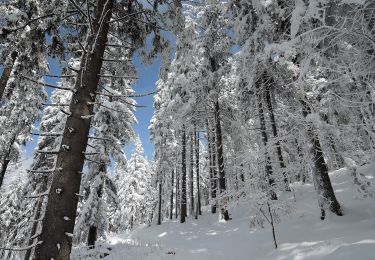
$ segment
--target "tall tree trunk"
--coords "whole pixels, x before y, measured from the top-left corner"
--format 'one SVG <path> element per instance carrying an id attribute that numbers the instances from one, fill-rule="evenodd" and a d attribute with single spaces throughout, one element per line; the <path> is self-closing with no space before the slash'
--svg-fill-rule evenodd
<path id="1" fill-rule="evenodd" d="M 210 185 L 211 199 L 213 203 L 211 207 L 211 211 L 213 214 L 216 213 L 216 207 L 217 209 L 216 200 L 217 179 L 216 177 L 216 167 L 215 160 L 216 162 L 215 153 L 213 147 L 214 143 L 213 139 L 215 139 L 211 135 L 211 130 L 208 119 L 206 122 L 206 126 L 207 130 L 206 129 L 208 147 L 209 159 L 209 165 L 210 181 Z"/>
<path id="2" fill-rule="evenodd" d="M 7 148 L 6 153 L 2 158 L 1 166 L 0 171 L 0 189 L 2 186 L 3 182 L 7 168 L 11 160 L 10 157 L 13 147 L 13 145 L 16 139 L 17 135 L 16 133 L 15 133 L 12 138 L 8 144 L 9 144 Z"/>
<path id="3" fill-rule="evenodd" d="M 2 186 L 5 174 L 10 161 L 10 159 L 6 159 L 8 158 L 4 159 L 1 165 L 0 176 L 0 187 Z"/>
<path id="4" fill-rule="evenodd" d="M 86 47 L 87 53 L 84 53 L 81 62 L 82 66 L 78 73 L 75 88 L 70 105 L 70 115 L 67 120 L 63 135 L 61 148 L 57 157 L 56 164 L 44 219 L 42 225 L 42 231 L 38 240 L 39 244 L 36 247 L 35 258 L 41 260 L 53 259 L 58 260 L 69 260 L 72 243 L 72 236 L 77 208 L 77 200 L 76 195 L 79 191 L 81 179 L 81 174 L 85 159 L 84 154 L 87 144 L 93 107 L 92 102 L 95 102 L 95 94 L 97 90 L 99 81 L 99 75 L 101 70 L 106 41 L 109 29 L 109 22 L 115 0 L 98 0 L 93 20 L 93 33 L 89 36 Z"/>
<path id="5" fill-rule="evenodd" d="M 95 243 L 97 239 L 97 227 L 95 226 L 90 226 L 89 229 L 87 243 L 89 249 L 93 249 L 95 247 Z"/>
<path id="6" fill-rule="evenodd" d="M 278 138 L 278 134 L 276 122 L 272 103 L 272 99 L 271 96 L 269 82 L 265 87 L 265 98 L 270 119 L 273 136 L 275 139 L 276 150 L 277 152 L 279 164 L 283 172 L 282 172 L 284 179 L 285 186 L 286 190 L 290 191 L 288 178 L 286 173 L 285 170 L 286 167 L 283 156 L 282 157 L 282 152 L 279 139 Z"/>
<path id="7" fill-rule="evenodd" d="M 183 126 L 182 133 L 182 144 L 181 163 L 182 167 L 181 172 L 182 170 L 181 182 L 182 180 L 181 187 L 181 202 L 180 219 L 180 223 L 184 223 L 185 222 L 185 218 L 187 214 L 186 195 L 186 133 L 185 126 Z"/>
<path id="8" fill-rule="evenodd" d="M 162 219 L 162 191 L 162 186 L 164 173 L 159 169 L 157 178 L 158 188 L 158 214 L 157 225 L 161 225 Z M 165 149 L 165 144 L 166 140 L 163 135 L 162 138 L 162 145 L 161 158 L 161 162 L 163 165 L 165 158 L 163 149 Z"/>
<path id="9" fill-rule="evenodd" d="M 224 162 L 223 148 L 222 135 L 221 127 L 220 114 L 220 109 L 218 99 L 215 103 L 215 124 L 216 142 L 217 158 L 219 173 L 219 188 L 220 194 L 225 193 L 226 191 L 225 167 Z M 228 198 L 226 194 L 224 197 L 222 196 L 220 204 L 222 217 L 225 221 L 229 221 L 229 213 L 227 209 Z"/>
<path id="10" fill-rule="evenodd" d="M 261 93 L 261 85 L 263 88 L 264 75 L 262 75 L 260 79 L 257 81 L 255 85 L 257 98 L 258 108 L 258 112 L 260 123 L 261 139 L 262 139 L 265 151 L 264 150 L 265 162 L 265 170 L 269 185 L 271 190 L 269 195 L 271 199 L 276 200 L 277 196 L 274 190 L 273 189 L 274 184 L 275 184 L 271 162 L 271 160 L 267 150 L 268 142 L 268 138 L 266 128 L 263 105 L 263 101 Z"/>
<path id="11" fill-rule="evenodd" d="M 295 145 L 297 148 L 297 153 L 298 163 L 302 166 L 299 170 L 299 174 L 297 175 L 297 179 L 298 181 L 302 181 L 302 183 L 306 183 L 307 170 L 306 167 L 304 160 L 304 153 L 303 153 L 301 145 L 297 139 L 297 137 L 294 141 Z"/>
<path id="12" fill-rule="evenodd" d="M 319 203 L 321 207 L 323 213 L 325 204 L 328 205 L 330 210 L 334 213 L 339 216 L 343 215 L 340 205 L 335 196 L 328 173 L 328 168 L 323 155 L 322 149 L 318 135 L 314 126 L 311 122 L 307 122 L 307 135 L 310 140 L 311 144 L 311 155 L 313 156 L 314 170 L 314 177 L 315 183 L 320 199 Z M 302 113 L 305 118 L 311 114 L 311 108 L 307 102 L 306 97 L 300 99 L 302 106 Z M 322 219 L 324 219 L 323 214 L 322 215 Z"/>
<path id="13" fill-rule="evenodd" d="M 169 217 L 171 221 L 173 217 L 173 199 L 174 195 L 173 191 L 174 185 L 174 170 L 172 170 L 171 183 L 171 187 L 170 202 L 170 213 Z"/>
<path id="14" fill-rule="evenodd" d="M 180 176 L 179 171 L 179 163 L 177 163 L 176 172 L 176 190 L 175 194 L 176 196 L 175 201 L 176 199 L 175 208 L 175 217 L 177 220 L 179 211 L 180 203 L 180 184 L 179 180 Z M 177 162 L 179 162 L 178 159 Z"/>
<path id="15" fill-rule="evenodd" d="M 196 180 L 197 190 L 197 194 L 196 198 L 197 200 L 196 219 L 197 217 L 197 216 L 202 214 L 201 209 L 201 203 L 200 184 L 200 165 L 199 154 L 200 150 L 199 143 L 199 130 L 198 132 L 195 125 L 194 133 L 195 132 L 195 151 L 196 175 Z"/>
<path id="16" fill-rule="evenodd" d="M 162 175 L 161 177 L 162 173 L 160 172 L 159 171 L 158 186 L 158 214 L 157 225 L 161 225 L 162 206 Z"/>
<path id="17" fill-rule="evenodd" d="M 13 51 L 10 55 L 8 64 L 7 66 L 3 68 L 3 71 L 0 80 L 0 105 L 4 94 L 5 89 L 9 80 L 12 70 L 14 66 L 15 61 L 18 55 L 19 54 L 15 51 Z"/>
<path id="18" fill-rule="evenodd" d="M 93 225 L 89 227 L 89 229 L 87 243 L 88 248 L 95 248 L 95 243 L 97 240 L 98 227 L 95 225 Z M 101 175 L 101 183 L 97 191 L 97 193 L 99 200 L 98 205 L 98 209 L 96 210 L 99 210 L 99 206 L 100 200 L 102 196 L 103 190 L 103 178 Z M 106 170 L 106 166 L 105 163 L 101 163 L 99 167 L 99 174 L 105 174 Z"/>
<path id="19" fill-rule="evenodd" d="M 189 203 L 190 201 L 189 208 L 189 212 L 191 216 L 194 216 L 194 175 L 194 150 L 193 145 L 194 141 L 193 132 L 190 136 L 190 166 L 189 185 Z"/>

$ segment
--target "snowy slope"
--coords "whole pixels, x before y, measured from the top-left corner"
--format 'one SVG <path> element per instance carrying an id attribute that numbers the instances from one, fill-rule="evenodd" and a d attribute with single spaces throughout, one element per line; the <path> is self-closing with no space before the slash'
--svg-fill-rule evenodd
<path id="1" fill-rule="evenodd" d="M 329 214 L 324 221 L 320 221 L 320 214 L 314 189 L 311 185 L 294 184 L 296 203 L 295 208 L 290 216 L 283 218 L 280 224 L 276 225 L 276 234 L 279 246 L 276 251 L 273 246 L 271 230 L 269 226 L 261 229 L 251 231 L 249 227 L 249 217 L 252 213 L 246 205 L 239 205 L 231 211 L 233 220 L 226 223 L 218 221 L 218 216 L 206 212 L 197 220 L 188 219 L 187 223 L 181 224 L 176 221 L 165 221 L 161 226 L 141 227 L 129 234 L 121 234 L 110 238 L 104 246 L 105 248 L 110 247 L 109 255 L 103 259 L 177 259 L 181 260 L 230 259 L 244 260 L 269 259 L 290 259 L 295 260 L 306 259 L 375 260 L 375 202 L 373 198 L 362 198 L 358 195 L 349 175 L 345 168 L 331 173 L 331 179 L 337 196 L 345 211 L 345 216 L 339 217 Z M 84 254 L 83 250 L 76 249 L 72 259 L 80 259 L 77 254 Z M 287 199 L 293 200 L 293 192 Z"/>

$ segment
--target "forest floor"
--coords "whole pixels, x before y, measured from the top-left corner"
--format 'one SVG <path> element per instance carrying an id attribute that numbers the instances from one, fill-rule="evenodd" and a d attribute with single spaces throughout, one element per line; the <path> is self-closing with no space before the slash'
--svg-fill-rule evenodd
<path id="1" fill-rule="evenodd" d="M 250 230 L 250 217 L 252 213 L 249 206 L 245 204 L 239 204 L 230 209 L 232 220 L 225 222 L 219 221 L 218 214 L 214 215 L 206 211 L 196 220 L 188 218 L 186 223 L 181 224 L 176 220 L 163 222 L 160 226 L 154 225 L 150 227 L 142 226 L 130 233 L 119 234 L 111 237 L 100 245 L 96 252 L 90 259 L 98 259 L 98 252 L 106 252 L 110 254 L 103 259 L 113 260 L 134 259 L 146 260 L 150 259 L 203 260 L 207 259 L 244 260 L 270 259 L 275 260 L 310 260 L 314 259 L 375 260 L 375 203 L 374 198 L 363 198 L 357 193 L 347 169 L 340 169 L 330 174 L 336 195 L 344 210 L 345 216 L 339 217 L 327 212 L 326 220 L 320 220 L 320 212 L 317 202 L 317 196 L 313 186 L 299 183 L 293 183 L 294 192 L 289 193 L 285 199 L 293 201 L 295 196 L 296 201 L 290 214 L 281 218 L 281 222 L 276 225 L 276 235 L 279 249 L 274 249 L 271 230 L 270 226 L 266 223 L 264 229 Z M 84 249 L 75 249 L 72 259 L 86 259 Z M 368 172 L 369 168 L 361 170 Z"/>

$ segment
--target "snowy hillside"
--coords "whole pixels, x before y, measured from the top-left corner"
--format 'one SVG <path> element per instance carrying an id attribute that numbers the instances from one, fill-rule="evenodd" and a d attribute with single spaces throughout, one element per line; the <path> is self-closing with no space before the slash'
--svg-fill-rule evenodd
<path id="1" fill-rule="evenodd" d="M 296 203 L 290 216 L 284 217 L 276 227 L 276 236 L 279 247 L 276 251 L 273 247 L 271 229 L 266 225 L 264 229 L 250 230 L 249 225 L 249 217 L 252 213 L 246 205 L 239 205 L 232 209 L 232 220 L 227 222 L 219 221 L 217 214 L 213 215 L 205 210 L 202 217 L 197 220 L 188 219 L 185 224 L 181 224 L 177 221 L 166 221 L 159 226 L 141 227 L 130 233 L 117 235 L 109 238 L 107 243 L 101 245 L 101 251 L 110 254 L 103 259 L 176 259 L 180 260 L 187 259 L 201 260 L 210 259 L 234 259 L 238 260 L 277 259 L 309 260 L 316 259 L 332 259 L 349 260 L 353 259 L 370 260 L 375 259 L 375 204 L 373 198 L 363 198 L 358 194 L 347 169 L 341 169 L 330 174 L 335 191 L 344 208 L 345 215 L 341 217 L 336 216 L 329 213 L 324 221 L 320 221 L 320 212 L 317 204 L 316 193 L 312 185 L 296 183 L 293 186 L 295 193 Z M 85 254 L 83 249 L 75 249 L 73 259 L 81 259 Z M 293 192 L 285 199 L 294 200 Z"/>

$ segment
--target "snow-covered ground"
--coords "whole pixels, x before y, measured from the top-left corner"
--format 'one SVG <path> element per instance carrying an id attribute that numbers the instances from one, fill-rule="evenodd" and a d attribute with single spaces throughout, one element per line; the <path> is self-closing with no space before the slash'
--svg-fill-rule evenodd
<path id="1" fill-rule="evenodd" d="M 219 221 L 218 216 L 205 211 L 198 220 L 188 219 L 186 223 L 181 224 L 177 221 L 168 221 L 159 226 L 141 227 L 128 234 L 121 234 L 111 237 L 100 249 L 110 254 L 103 259 L 119 260 L 124 259 L 176 259 L 180 260 L 187 259 L 191 260 L 220 259 L 248 260 L 265 259 L 279 260 L 283 259 L 292 260 L 306 259 L 375 260 L 375 203 L 374 198 L 361 198 L 353 185 L 347 170 L 342 169 L 331 173 L 331 179 L 337 196 L 346 214 L 340 218 L 327 212 L 326 220 L 320 221 L 320 213 L 317 203 L 316 194 L 312 185 L 294 184 L 296 203 L 292 213 L 283 219 L 276 227 L 276 235 L 279 246 L 278 250 L 274 249 L 270 227 L 266 225 L 265 229 L 250 230 L 249 223 L 249 217 L 252 213 L 247 205 L 241 204 L 231 210 L 232 220 L 226 223 Z M 84 255 L 84 250 L 75 249 L 72 259 L 82 259 L 77 255 Z M 292 191 L 287 199 L 293 200 L 294 196 Z"/>

